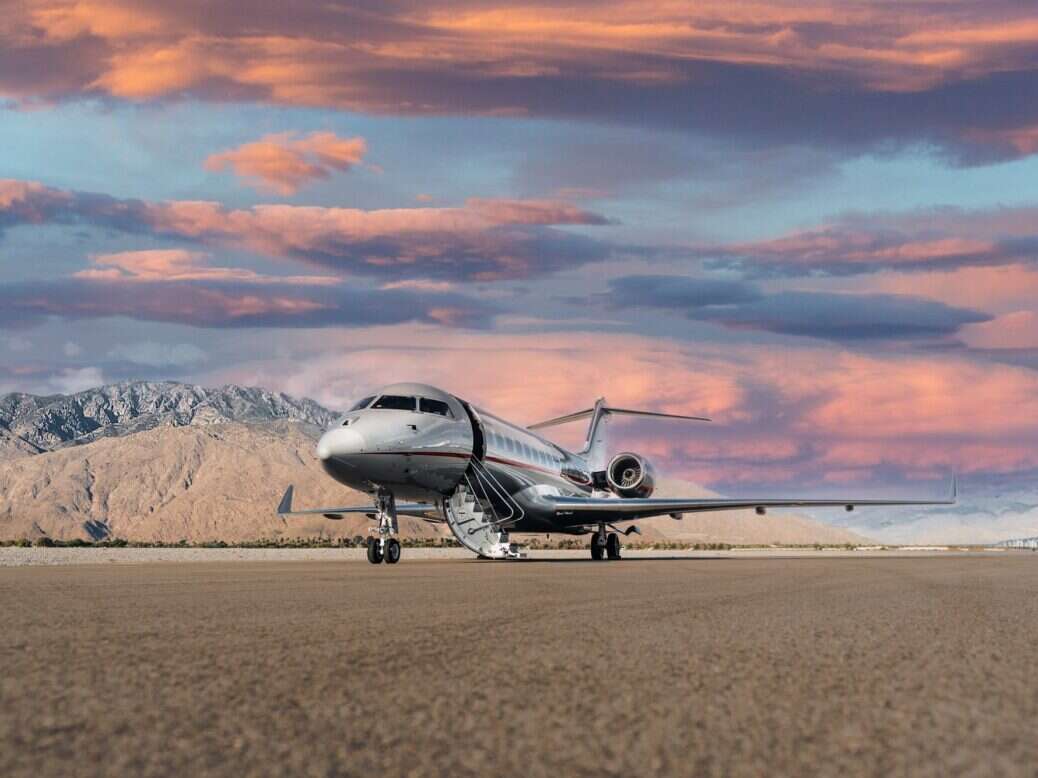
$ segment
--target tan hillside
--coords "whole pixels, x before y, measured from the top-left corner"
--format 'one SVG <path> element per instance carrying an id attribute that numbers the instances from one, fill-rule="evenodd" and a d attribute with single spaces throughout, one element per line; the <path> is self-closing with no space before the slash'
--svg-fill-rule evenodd
<path id="1" fill-rule="evenodd" d="M 314 455 L 313 428 L 293 421 L 261 424 L 228 423 L 203 426 L 163 427 L 0 463 L 0 538 L 36 537 L 42 533 L 61 539 L 107 536 L 138 540 L 201 542 L 219 540 L 230 542 L 279 537 L 352 536 L 366 533 L 370 521 L 362 515 L 332 522 L 321 517 L 279 519 L 274 510 L 287 484 L 295 484 L 298 507 L 368 505 L 369 498 L 332 482 L 322 471 Z M 420 520 L 401 518 L 402 529 L 410 536 L 438 536 L 440 529 Z"/>
<path id="2" fill-rule="evenodd" d="M 0 462 L 40 453 L 41 449 L 24 440 L 15 434 L 0 425 Z"/>
<path id="3" fill-rule="evenodd" d="M 48 452 L 0 462 L 0 539 L 33 538 L 45 534 L 56 539 L 117 537 L 140 541 L 237 542 L 280 537 L 350 537 L 367 534 L 371 522 L 362 515 L 331 522 L 320 517 L 280 519 L 274 509 L 287 484 L 295 484 L 298 507 L 367 505 L 369 498 L 332 482 L 322 471 L 313 453 L 317 428 L 299 422 L 281 421 L 255 424 L 229 423 L 179 427 L 165 426 Z M 644 534 L 631 540 L 654 541 L 756 543 L 841 543 L 862 540 L 851 533 L 797 516 L 781 515 L 757 516 L 751 511 L 688 515 L 681 521 L 661 517 L 640 522 Z M 447 527 L 402 517 L 401 528 L 408 537 L 447 537 Z M 685 482 L 663 481 L 658 496 L 712 496 L 709 491 Z"/>

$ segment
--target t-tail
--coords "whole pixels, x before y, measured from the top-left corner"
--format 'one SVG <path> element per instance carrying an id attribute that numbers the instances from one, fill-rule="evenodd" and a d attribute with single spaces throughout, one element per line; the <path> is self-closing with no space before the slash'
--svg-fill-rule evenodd
<path id="1" fill-rule="evenodd" d="M 609 451 L 607 443 L 608 421 L 613 415 L 622 415 L 678 419 L 710 422 L 709 418 L 621 408 L 609 406 L 605 398 L 599 398 L 591 408 L 540 422 L 527 428 L 533 430 L 559 425 L 590 418 L 585 444 L 580 454 L 586 458 L 589 467 L 593 472 L 605 470 L 608 463 Z"/>

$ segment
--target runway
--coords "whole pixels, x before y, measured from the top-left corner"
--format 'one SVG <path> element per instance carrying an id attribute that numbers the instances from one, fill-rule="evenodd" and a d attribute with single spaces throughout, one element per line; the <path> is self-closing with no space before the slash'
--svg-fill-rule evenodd
<path id="1" fill-rule="evenodd" d="M 603 775 L 1038 775 L 1038 554 L 914 557 L 632 559 L 616 563 L 570 560 L 488 563 L 473 560 L 407 561 L 395 567 L 353 562 L 172 563 L 0 568 L 0 753 L 8 776 L 123 775 Z"/>

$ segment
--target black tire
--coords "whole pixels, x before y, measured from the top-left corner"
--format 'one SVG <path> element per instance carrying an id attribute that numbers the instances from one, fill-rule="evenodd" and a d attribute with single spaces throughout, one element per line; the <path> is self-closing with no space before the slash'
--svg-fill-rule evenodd
<path id="1" fill-rule="evenodd" d="M 619 560 L 621 557 L 621 546 L 618 534 L 614 533 L 609 533 L 607 537 L 606 548 L 606 553 L 609 560 Z"/>
<path id="2" fill-rule="evenodd" d="M 378 539 L 370 536 L 367 541 L 367 557 L 369 562 L 373 564 L 379 564 L 382 560 L 382 551 L 380 547 L 380 543 Z"/>
<path id="3" fill-rule="evenodd" d="M 604 549 L 597 541 L 597 536 L 592 536 L 591 543 L 590 543 L 591 559 L 597 561 L 602 560 Z"/>
<path id="4" fill-rule="evenodd" d="M 389 539 L 386 544 L 384 556 L 384 561 L 388 564 L 395 564 L 400 560 L 401 554 L 401 544 L 395 539 Z"/>

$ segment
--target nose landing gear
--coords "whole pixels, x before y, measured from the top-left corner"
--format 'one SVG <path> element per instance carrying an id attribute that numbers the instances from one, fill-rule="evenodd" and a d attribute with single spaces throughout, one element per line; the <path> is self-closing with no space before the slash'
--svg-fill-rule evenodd
<path id="1" fill-rule="evenodd" d="M 392 493 L 384 491 L 377 494 L 375 510 L 378 523 L 378 537 L 369 537 L 367 543 L 367 556 L 369 563 L 378 564 L 384 561 L 388 564 L 395 564 L 400 561 L 402 550 L 399 541 L 393 537 L 399 530 L 394 497 Z"/>

